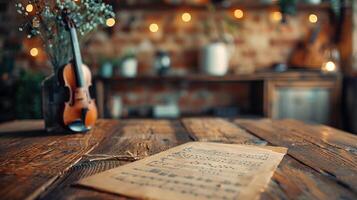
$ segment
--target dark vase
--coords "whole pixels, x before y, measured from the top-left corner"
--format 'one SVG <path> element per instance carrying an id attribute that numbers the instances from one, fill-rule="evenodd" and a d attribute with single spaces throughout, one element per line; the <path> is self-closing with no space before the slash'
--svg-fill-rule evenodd
<path id="1" fill-rule="evenodd" d="M 68 132 L 68 131 L 63 125 L 61 115 L 61 109 L 63 106 L 64 98 L 65 94 L 64 89 L 59 86 L 58 78 L 53 74 L 48 77 L 42 82 L 42 113 L 45 123 L 45 128 L 47 132 L 52 133 L 61 133 Z"/>

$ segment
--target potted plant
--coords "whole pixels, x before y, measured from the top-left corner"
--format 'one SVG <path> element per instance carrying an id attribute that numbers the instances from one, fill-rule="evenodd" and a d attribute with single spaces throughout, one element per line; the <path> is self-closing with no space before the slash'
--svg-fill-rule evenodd
<path id="1" fill-rule="evenodd" d="M 118 75 L 125 77 L 134 77 L 137 75 L 138 67 L 138 63 L 134 50 L 130 50 L 126 52 L 125 52 L 123 56 L 121 57 L 119 66 L 120 68 L 120 74 Z"/>
<path id="2" fill-rule="evenodd" d="M 219 76 L 223 76 L 228 72 L 229 66 L 230 57 L 234 50 L 234 44 L 233 32 L 237 27 L 237 22 L 233 22 L 228 16 L 221 16 L 224 20 L 218 20 L 215 18 L 217 13 L 214 4 L 208 4 L 209 15 L 208 20 L 205 24 L 207 36 L 212 40 L 201 49 L 200 62 L 202 72 L 209 75 Z"/>

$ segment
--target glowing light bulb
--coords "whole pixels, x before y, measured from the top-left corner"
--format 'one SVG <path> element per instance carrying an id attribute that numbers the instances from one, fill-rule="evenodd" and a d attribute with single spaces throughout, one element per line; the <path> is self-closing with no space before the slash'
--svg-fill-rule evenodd
<path id="1" fill-rule="evenodd" d="M 334 62 L 330 61 L 328 61 L 325 65 L 324 67 L 326 71 L 331 72 L 332 72 L 336 70 L 336 66 Z"/>
<path id="2" fill-rule="evenodd" d="M 36 48 L 32 48 L 30 51 L 30 55 L 34 57 L 38 56 L 39 52 L 40 51 Z"/>
<path id="3" fill-rule="evenodd" d="M 33 5 L 32 4 L 28 4 L 25 9 L 26 9 L 27 12 L 32 12 L 33 10 Z"/>
<path id="4" fill-rule="evenodd" d="M 310 13 L 309 18 L 310 23 L 316 23 L 318 20 L 318 18 L 316 14 L 311 14 Z"/>
<path id="5" fill-rule="evenodd" d="M 185 13 L 182 14 L 181 18 L 184 22 L 188 22 L 191 21 L 192 18 L 190 13 L 185 12 Z"/>
<path id="6" fill-rule="evenodd" d="M 234 16 L 238 19 L 240 19 L 244 17 L 244 13 L 243 10 L 239 9 L 236 9 L 234 12 Z"/>
<path id="7" fill-rule="evenodd" d="M 113 27 L 114 26 L 116 22 L 114 18 L 108 18 L 106 21 L 106 25 L 109 27 Z"/>
<path id="8" fill-rule="evenodd" d="M 282 13 L 278 11 L 275 11 L 271 13 L 271 19 L 274 21 L 281 21 L 282 19 Z"/>
<path id="9" fill-rule="evenodd" d="M 154 33 L 157 32 L 158 32 L 159 28 L 158 24 L 154 23 L 152 23 L 151 25 L 150 23 L 149 30 Z"/>

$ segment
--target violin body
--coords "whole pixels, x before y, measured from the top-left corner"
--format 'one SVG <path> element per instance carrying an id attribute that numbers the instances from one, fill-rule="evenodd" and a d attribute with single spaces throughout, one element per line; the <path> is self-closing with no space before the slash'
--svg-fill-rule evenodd
<path id="1" fill-rule="evenodd" d="M 89 91 L 89 86 L 90 88 L 92 82 L 91 73 L 89 69 L 86 65 L 82 64 L 82 69 L 86 87 L 77 87 L 76 82 L 76 77 L 74 69 L 74 65 L 70 63 L 65 66 L 62 73 L 64 84 L 68 89 L 68 101 L 65 102 L 63 114 L 63 122 L 66 127 L 71 126 L 71 124 L 76 123 L 82 122 L 86 129 L 89 129 L 94 126 L 97 119 L 97 109 L 95 104 L 95 100 L 91 99 Z"/>

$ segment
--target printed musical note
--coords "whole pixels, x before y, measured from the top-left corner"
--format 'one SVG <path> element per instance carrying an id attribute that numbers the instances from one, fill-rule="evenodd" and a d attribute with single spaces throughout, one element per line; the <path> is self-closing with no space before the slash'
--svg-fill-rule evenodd
<path id="1" fill-rule="evenodd" d="M 193 142 L 179 146 L 158 154 L 133 163 L 128 164 L 84 179 L 79 182 L 82 185 L 114 193 L 140 198 L 159 199 L 223 199 L 253 199 L 258 197 L 262 190 L 268 183 L 274 171 L 286 152 L 286 148 L 267 148 L 239 145 L 197 142 Z"/>

